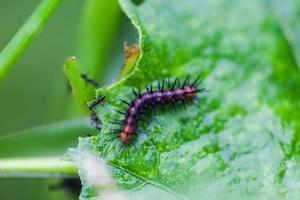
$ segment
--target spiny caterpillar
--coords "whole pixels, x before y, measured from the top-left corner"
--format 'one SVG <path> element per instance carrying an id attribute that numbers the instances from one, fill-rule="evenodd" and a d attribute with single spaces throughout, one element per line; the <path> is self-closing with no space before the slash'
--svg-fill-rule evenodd
<path id="1" fill-rule="evenodd" d="M 141 93 L 138 89 L 138 92 L 133 89 L 133 93 L 136 97 L 130 103 L 124 100 L 120 100 L 128 106 L 126 112 L 116 111 L 124 116 L 124 120 L 120 121 L 111 121 L 111 123 L 116 124 L 121 126 L 120 129 L 113 129 L 113 131 L 117 131 L 118 135 L 112 139 L 119 138 L 123 144 L 123 145 L 127 145 L 131 144 L 140 129 L 138 129 L 138 122 L 142 115 L 148 115 L 149 108 L 156 113 L 155 105 L 161 105 L 163 110 L 164 104 L 172 104 L 176 112 L 176 103 L 181 102 L 185 107 L 185 103 L 194 99 L 197 99 L 197 93 L 201 93 L 207 90 L 203 88 L 199 88 L 199 83 L 198 83 L 200 76 L 198 76 L 191 84 L 188 75 L 181 86 L 180 82 L 177 77 L 173 83 L 169 79 L 166 81 L 162 80 L 162 84 L 158 79 L 157 83 L 158 87 L 154 91 L 152 85 L 146 88 L 147 92 Z M 166 82 L 168 87 L 164 88 Z"/>

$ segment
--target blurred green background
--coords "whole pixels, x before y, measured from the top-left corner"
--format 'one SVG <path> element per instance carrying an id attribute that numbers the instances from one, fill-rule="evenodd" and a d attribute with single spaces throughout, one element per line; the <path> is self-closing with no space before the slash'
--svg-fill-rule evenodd
<path id="1" fill-rule="evenodd" d="M 0 133 L 1 137 L 30 128 L 67 119 L 77 118 L 83 116 L 88 116 L 73 99 L 72 95 L 68 93 L 66 81 L 63 70 L 63 65 L 67 57 L 76 56 L 84 71 L 93 75 L 102 86 L 108 84 L 118 77 L 119 71 L 123 64 L 124 53 L 122 45 L 125 40 L 131 43 L 137 42 L 137 35 L 132 25 L 118 7 L 116 0 L 110 1 L 91 0 L 87 1 L 73 0 L 64 0 L 49 18 L 44 26 L 17 61 L 8 75 L 1 81 L 0 88 Z M 61 187 L 52 190 L 48 188 L 61 183 L 61 179 L 29 178 L 0 178 L 0 199 L 77 199 L 76 192 L 71 192 Z M 16 0 L 12 1 L 6 0 L 0 0 L 0 49 L 2 50 L 25 22 L 41 1 L 35 0 Z M 113 9 L 103 9 L 104 6 Z"/>
<path id="2" fill-rule="evenodd" d="M 80 183 L 77 177 L 66 179 L 57 178 L 52 174 L 51 178 L 39 177 L 33 174 L 28 178 L 10 174 L 6 177 L 2 173 L 1 165 L 6 158 L 16 157 L 47 156 L 55 156 L 60 158 L 69 147 L 75 147 L 77 143 L 77 137 L 91 132 L 84 132 L 93 128 L 88 124 L 84 124 L 81 118 L 88 119 L 89 113 L 83 109 L 84 103 L 76 101 L 67 88 L 67 82 L 63 68 L 66 59 L 72 56 L 76 56 L 79 69 L 82 73 L 86 73 L 99 82 L 99 86 L 108 85 L 118 78 L 120 70 L 124 63 L 124 57 L 123 42 L 127 40 L 130 45 L 138 41 L 136 31 L 126 16 L 122 13 L 116 0 L 34 0 L 20 1 L 0 0 L 0 51 L 3 50 L 41 3 L 55 4 L 61 1 L 57 8 L 50 15 L 45 24 L 29 44 L 23 46 L 24 50 L 13 64 L 12 70 L 2 79 L 1 66 L 4 56 L 0 57 L 0 176 L 0 199 L 23 199 L 37 200 L 44 199 L 77 199 L 80 191 Z M 287 2 L 282 3 L 278 1 L 276 5 L 282 7 L 282 12 L 292 8 L 284 9 L 284 6 L 297 7 Z M 279 55 L 283 58 L 278 60 L 278 66 L 283 67 L 286 63 L 282 64 L 286 55 Z M 290 108 L 288 104 L 283 104 L 283 112 Z M 10 137 L 10 135 L 21 132 L 23 134 Z M 144 0 L 131 0 L 137 4 Z M 298 102 L 291 100 L 291 106 Z M 42 125 L 46 126 L 36 129 L 31 129 Z M 281 19 L 290 18 L 288 14 Z M 48 126 L 48 125 L 56 122 L 60 123 Z M 289 79 L 284 77 L 281 82 Z M 292 119 L 297 113 L 292 113 Z M 275 51 L 277 55 L 283 53 Z M 164 12 L 165 8 L 159 8 Z M 291 80 L 296 82 L 293 76 Z M 74 119 L 74 121 L 63 122 Z M 20 167 L 24 167 L 23 162 Z M 241 38 L 237 37 L 237 41 Z"/>

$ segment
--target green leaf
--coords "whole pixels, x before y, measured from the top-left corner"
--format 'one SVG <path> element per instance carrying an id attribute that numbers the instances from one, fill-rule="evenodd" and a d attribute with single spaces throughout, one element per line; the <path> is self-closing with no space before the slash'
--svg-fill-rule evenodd
<path id="1" fill-rule="evenodd" d="M 140 57 L 131 72 L 113 85 L 99 89 L 98 93 L 105 95 L 108 103 L 97 111 L 103 122 L 103 128 L 97 136 L 81 139 L 76 150 L 70 151 L 69 157 L 77 162 L 83 184 L 81 199 L 91 199 L 102 194 L 105 187 L 98 182 L 87 178 L 84 157 L 80 152 L 84 152 L 102 159 L 112 167 L 112 174 L 121 189 L 126 190 L 130 197 L 141 196 L 145 199 L 200 199 L 295 199 L 299 198 L 300 174 L 300 137 L 300 79 L 295 58 L 273 12 L 271 1 L 236 1 L 230 0 L 178 1 L 174 0 L 160 1 L 145 1 L 137 6 L 129 0 L 120 0 L 122 8 L 138 30 L 140 38 Z M 171 108 L 166 107 L 167 112 L 161 112 L 148 123 L 139 124 L 150 135 L 138 134 L 135 146 L 125 147 L 118 153 L 121 144 L 119 140 L 112 142 L 108 139 L 113 138 L 111 128 L 117 128 L 108 122 L 112 119 L 123 119 L 112 111 L 116 109 L 126 109 L 119 99 L 132 100 L 131 87 L 144 87 L 149 84 L 155 85 L 155 80 L 177 76 L 183 79 L 188 73 L 195 77 L 201 73 L 204 86 L 210 89 L 210 93 L 200 96 L 202 102 L 190 104 L 186 109 L 178 108 L 176 115 Z"/>
<path id="2" fill-rule="evenodd" d="M 32 129 L 13 134 L 0 138 L 0 158 L 25 157 L 31 157 L 54 156 L 62 156 L 68 147 L 76 146 L 77 141 L 78 137 L 83 137 L 89 134 L 95 133 L 94 129 L 89 125 L 88 119 L 76 119 L 72 120 L 46 125 Z"/>
<path id="3" fill-rule="evenodd" d="M 68 57 L 64 65 L 64 71 L 70 85 L 73 94 L 79 103 L 83 108 L 87 109 L 86 103 L 92 99 L 94 91 L 94 87 L 90 84 L 85 81 L 81 76 L 83 73 L 78 65 L 78 64 L 75 57 Z"/>
<path id="4" fill-rule="evenodd" d="M 0 54 L 0 80 L 4 78 L 11 69 L 13 65 L 26 48 L 30 43 L 35 36 L 42 28 L 51 14 L 52 14 L 61 1 L 62 0 L 43 0 L 37 8 L 30 17 L 13 38 L 3 50 Z"/>

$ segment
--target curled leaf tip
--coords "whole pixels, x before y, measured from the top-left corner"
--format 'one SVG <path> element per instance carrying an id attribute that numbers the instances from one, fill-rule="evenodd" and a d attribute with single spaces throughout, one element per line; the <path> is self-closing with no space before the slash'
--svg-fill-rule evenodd
<path id="1" fill-rule="evenodd" d="M 140 54 L 140 45 L 137 43 L 131 44 L 133 45 L 128 45 L 128 43 L 126 40 L 123 44 L 123 51 L 125 52 L 124 63 L 124 64 L 121 70 L 121 76 L 125 76 L 129 74 L 133 69 L 138 58 L 139 58 Z"/>
<path id="2" fill-rule="evenodd" d="M 76 57 L 75 56 L 71 56 L 70 59 L 71 60 L 76 60 Z"/>

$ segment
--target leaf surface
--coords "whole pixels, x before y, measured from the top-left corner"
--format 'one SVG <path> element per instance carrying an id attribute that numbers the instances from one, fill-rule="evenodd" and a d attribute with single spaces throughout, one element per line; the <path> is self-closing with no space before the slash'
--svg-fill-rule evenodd
<path id="1" fill-rule="evenodd" d="M 299 195 L 300 178 L 299 159 L 300 145 L 299 141 L 300 127 L 300 78 L 295 58 L 274 14 L 271 1 L 232 1 L 228 0 L 180 1 L 175 0 L 157 1 L 145 1 L 138 5 L 128 0 L 120 0 L 121 6 L 138 30 L 140 41 L 140 56 L 132 71 L 115 83 L 96 92 L 106 96 L 107 104 L 97 111 L 103 122 L 103 128 L 97 136 L 80 140 L 79 145 L 69 156 L 78 161 L 82 154 L 77 152 L 88 152 L 112 166 L 112 174 L 120 188 L 127 190 L 131 197 L 147 199 L 159 198 L 168 199 L 297 199 Z M 149 122 L 139 125 L 150 135 L 139 134 L 134 146 L 124 148 L 118 153 L 120 141 L 109 141 L 113 136 L 111 128 L 117 128 L 107 122 L 122 117 L 114 113 L 114 109 L 124 110 L 126 106 L 119 99 L 131 100 L 134 98 L 131 92 L 132 87 L 143 88 L 159 79 L 179 77 L 183 79 L 189 74 L 195 78 L 200 73 L 203 79 L 203 85 L 211 91 L 200 97 L 202 102 L 190 104 L 186 109 L 181 108 L 175 113 L 170 107 L 166 107 L 166 112 L 161 112 Z M 84 168 L 79 167 L 85 163 L 77 162 L 83 182 L 83 191 L 80 199 L 93 199 L 101 190 L 98 184 L 85 177 Z"/>

